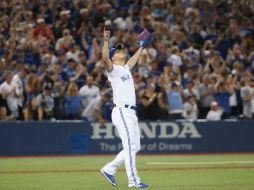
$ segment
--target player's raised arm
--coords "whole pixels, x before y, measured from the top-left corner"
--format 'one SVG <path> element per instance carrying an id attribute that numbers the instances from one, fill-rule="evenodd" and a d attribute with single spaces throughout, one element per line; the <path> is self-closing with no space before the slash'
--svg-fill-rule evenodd
<path id="1" fill-rule="evenodd" d="M 142 51 L 144 48 L 143 47 L 139 47 L 139 48 L 135 54 L 128 60 L 127 64 L 131 70 L 134 66 L 135 66 L 141 55 Z"/>
<path id="2" fill-rule="evenodd" d="M 102 60 L 105 67 L 107 71 L 111 71 L 113 69 L 113 65 L 110 59 L 109 58 L 109 46 L 108 46 L 110 35 L 110 31 L 107 31 L 104 26 L 103 37 L 104 35 L 104 42 L 102 52 Z"/>
<path id="3" fill-rule="evenodd" d="M 131 70 L 134 66 L 135 66 L 141 55 L 142 51 L 148 44 L 150 40 L 151 35 L 145 28 L 138 36 L 138 44 L 139 48 L 135 54 L 128 60 L 127 64 Z"/>

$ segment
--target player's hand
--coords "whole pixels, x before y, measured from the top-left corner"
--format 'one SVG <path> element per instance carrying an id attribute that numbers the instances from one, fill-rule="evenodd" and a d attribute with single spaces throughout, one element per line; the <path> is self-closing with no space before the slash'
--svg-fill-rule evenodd
<path id="1" fill-rule="evenodd" d="M 108 41 L 110 37 L 110 31 L 105 29 L 107 28 L 105 26 L 104 29 L 104 33 L 103 31 L 104 41 Z"/>
<path id="2" fill-rule="evenodd" d="M 141 48 L 139 47 L 145 48 L 150 42 L 150 38 L 146 38 L 148 39 L 138 41 L 138 47 Z"/>
<path id="3" fill-rule="evenodd" d="M 151 33 L 146 29 L 144 29 L 138 36 L 138 46 L 141 47 L 145 48 L 149 43 L 151 38 Z"/>

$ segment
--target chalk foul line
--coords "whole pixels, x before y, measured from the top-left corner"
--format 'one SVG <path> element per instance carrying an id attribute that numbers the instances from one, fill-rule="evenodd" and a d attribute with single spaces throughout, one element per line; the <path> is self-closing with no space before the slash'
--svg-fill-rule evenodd
<path id="1" fill-rule="evenodd" d="M 151 165 L 216 165 L 233 164 L 253 164 L 254 162 L 254 161 L 207 161 L 205 162 L 146 162 L 146 164 Z"/>

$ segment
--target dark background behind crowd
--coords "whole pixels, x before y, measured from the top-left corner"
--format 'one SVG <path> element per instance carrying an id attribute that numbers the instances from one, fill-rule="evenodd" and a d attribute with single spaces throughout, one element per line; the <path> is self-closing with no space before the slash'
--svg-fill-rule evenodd
<path id="1" fill-rule="evenodd" d="M 253 118 L 254 108 L 254 1 L 250 0 L 134 0 L 71 0 L 16 0 L 8 1 L 2 0 L 0 6 L 0 120 L 44 120 L 81 119 L 91 121 L 107 122 L 111 120 L 111 111 L 113 107 L 111 88 L 107 80 L 101 59 L 101 52 L 103 41 L 102 31 L 104 26 L 110 27 L 111 31 L 110 47 L 121 41 L 127 48 L 129 57 L 138 49 L 137 34 L 145 28 L 152 32 L 152 42 L 143 52 L 137 66 L 133 71 L 133 75 L 137 97 L 138 115 L 141 120 L 195 119 L 219 120 L 225 118 Z"/>

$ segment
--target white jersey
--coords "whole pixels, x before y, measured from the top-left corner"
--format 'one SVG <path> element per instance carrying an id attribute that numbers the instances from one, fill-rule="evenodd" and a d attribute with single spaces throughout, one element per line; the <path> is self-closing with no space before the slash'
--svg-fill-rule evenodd
<path id="1" fill-rule="evenodd" d="M 213 110 L 210 110 L 207 115 L 206 118 L 208 121 L 217 121 L 221 120 L 221 117 L 223 113 L 223 109 L 218 109 L 217 111 Z"/>
<path id="2" fill-rule="evenodd" d="M 5 97 L 8 93 L 9 94 L 6 98 L 8 107 L 11 111 L 19 109 L 18 108 L 18 99 L 15 95 L 14 92 L 10 93 L 15 86 L 12 85 L 7 83 L 8 82 L 4 82 L 4 83 L 0 85 L 0 93 L 2 93 Z"/>
<path id="3" fill-rule="evenodd" d="M 134 84 L 133 78 L 128 65 L 123 66 L 115 65 L 113 63 L 113 68 L 111 72 L 107 72 L 108 79 L 111 83 L 111 84 L 113 91 L 113 100 L 114 104 L 119 105 L 123 105 L 127 104 L 128 105 L 135 106 L 136 104 L 136 98 Z"/>
<path id="4" fill-rule="evenodd" d="M 85 107 L 92 101 L 100 94 L 100 90 L 97 86 L 93 85 L 90 87 L 87 85 L 83 86 L 79 91 L 79 94 L 85 98 L 83 102 L 84 107 Z"/>
<path id="5" fill-rule="evenodd" d="M 24 91 L 23 87 L 22 80 L 17 73 L 12 79 L 11 85 L 14 86 L 16 86 L 15 93 L 18 95 L 23 95 L 23 89 Z M 23 100 L 20 96 L 18 99 L 18 105 L 21 106 L 22 106 L 23 102 Z"/>

